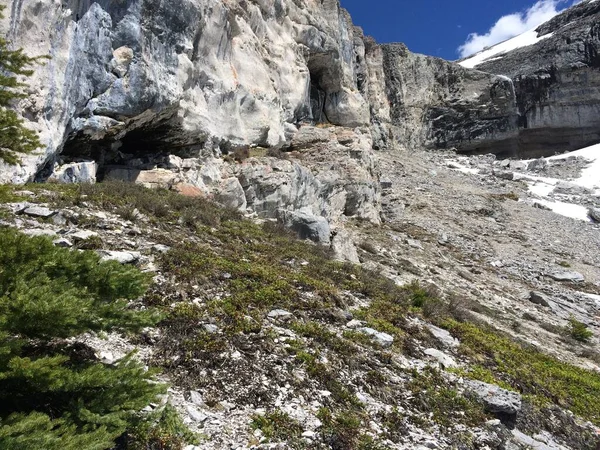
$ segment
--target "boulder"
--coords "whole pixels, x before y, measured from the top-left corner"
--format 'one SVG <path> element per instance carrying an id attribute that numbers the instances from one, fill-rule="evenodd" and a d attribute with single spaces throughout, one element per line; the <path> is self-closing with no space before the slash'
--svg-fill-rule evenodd
<path id="1" fill-rule="evenodd" d="M 79 230 L 75 232 L 68 235 L 69 239 L 70 238 L 75 242 L 88 240 L 88 239 L 99 236 L 98 233 L 90 230 Z"/>
<path id="2" fill-rule="evenodd" d="M 455 348 L 460 345 L 460 341 L 452 336 L 448 331 L 435 326 L 431 324 L 425 324 L 433 336 L 437 338 L 443 345 L 449 348 Z"/>
<path id="3" fill-rule="evenodd" d="M 323 217 L 316 216 L 305 211 L 296 211 L 280 210 L 278 213 L 278 221 L 288 228 L 296 232 L 301 239 L 308 239 L 317 243 L 330 245 L 330 227 L 328 221 Z"/>
<path id="4" fill-rule="evenodd" d="M 593 207 L 588 209 L 588 215 L 592 221 L 597 222 L 595 223 L 600 223 L 600 208 L 597 208 Z"/>
<path id="5" fill-rule="evenodd" d="M 40 218 L 49 218 L 55 215 L 57 212 L 46 207 L 36 206 L 29 206 L 23 210 L 23 214 L 31 217 Z"/>
<path id="6" fill-rule="evenodd" d="M 270 311 L 267 316 L 269 319 L 276 320 L 280 320 L 284 321 L 289 320 L 293 318 L 293 314 L 285 310 L 281 309 L 277 309 Z"/>
<path id="7" fill-rule="evenodd" d="M 530 171 L 538 172 L 546 170 L 548 166 L 548 162 L 547 160 L 543 158 L 539 158 L 532 161 L 528 164 L 528 168 L 526 168 Z"/>
<path id="8" fill-rule="evenodd" d="M 62 165 L 56 167 L 48 179 L 49 182 L 55 182 L 68 184 L 77 183 L 96 183 L 96 174 L 98 166 L 96 162 L 92 161 L 85 161 L 83 162 L 76 162 Z"/>
<path id="9" fill-rule="evenodd" d="M 426 355 L 431 357 L 437 361 L 444 369 L 449 368 L 455 368 L 459 366 L 454 359 L 449 355 L 439 350 L 433 348 L 429 348 L 424 351 Z"/>
<path id="10" fill-rule="evenodd" d="M 238 179 L 233 176 L 222 181 L 216 189 L 215 198 L 216 201 L 229 208 L 241 210 L 245 210 L 247 206 L 247 202 L 245 193 Z"/>
<path id="11" fill-rule="evenodd" d="M 98 252 L 101 257 L 101 261 L 108 261 L 110 260 L 119 262 L 121 264 L 132 264 L 136 262 L 141 258 L 141 254 L 139 252 L 117 251 L 102 250 Z"/>
<path id="12" fill-rule="evenodd" d="M 558 270 L 549 273 L 546 275 L 556 281 L 565 282 L 581 282 L 585 281 L 585 277 L 581 273 L 573 271 L 562 271 Z"/>
<path id="13" fill-rule="evenodd" d="M 483 401 L 485 408 L 492 413 L 499 413 L 511 415 L 515 415 L 521 410 L 522 404 L 522 400 L 521 395 L 515 392 L 506 390 L 495 385 L 473 380 L 465 380 L 465 388 L 469 391 L 476 395 L 479 399 Z"/>
<path id="14" fill-rule="evenodd" d="M 373 338 L 374 341 L 382 347 L 385 348 L 391 347 L 394 341 L 394 337 L 386 333 L 378 331 L 372 328 L 366 327 L 356 329 L 357 331 Z"/>
<path id="15" fill-rule="evenodd" d="M 532 303 L 546 307 L 550 307 L 549 297 L 544 294 L 540 292 L 535 291 L 531 291 L 530 294 L 529 299 Z"/>
<path id="16" fill-rule="evenodd" d="M 347 261 L 356 264 L 360 264 L 358 253 L 351 236 L 346 230 L 337 230 L 334 234 L 331 243 L 331 247 L 334 253 L 334 259 L 341 261 Z"/>

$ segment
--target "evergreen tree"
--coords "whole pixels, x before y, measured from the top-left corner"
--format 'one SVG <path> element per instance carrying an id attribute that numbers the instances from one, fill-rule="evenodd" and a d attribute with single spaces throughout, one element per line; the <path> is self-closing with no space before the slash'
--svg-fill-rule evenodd
<path id="1" fill-rule="evenodd" d="M 144 293 L 149 281 L 147 276 L 134 268 L 121 265 L 114 261 L 102 262 L 94 252 L 78 252 L 56 247 L 45 237 L 31 238 L 10 229 L 0 229 L 0 448 L 14 450 L 46 449 L 69 450 L 100 450 L 114 447 L 116 439 L 140 419 L 139 411 L 158 397 L 165 387 L 152 381 L 154 373 L 147 370 L 130 355 L 111 365 L 99 363 L 90 349 L 72 338 L 88 331 L 135 330 L 155 323 L 158 319 L 152 311 L 138 312 L 129 307 L 130 302 Z"/>
<path id="2" fill-rule="evenodd" d="M 30 68 L 40 61 L 41 57 L 30 57 L 25 54 L 22 49 L 11 50 L 9 41 L 0 35 L 0 159 L 12 164 L 19 162 L 19 154 L 28 154 L 41 146 L 37 133 L 25 127 L 23 121 L 15 111 L 8 108 L 14 101 L 26 96 L 22 89 L 27 85 L 19 81 L 19 77 L 26 77 L 31 76 L 33 72 Z M 0 5 L 0 18 L 3 18 L 4 5 Z"/>

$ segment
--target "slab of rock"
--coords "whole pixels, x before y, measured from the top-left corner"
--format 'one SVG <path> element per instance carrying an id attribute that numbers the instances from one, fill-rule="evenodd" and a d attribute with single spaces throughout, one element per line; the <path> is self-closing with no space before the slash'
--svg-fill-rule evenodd
<path id="1" fill-rule="evenodd" d="M 435 326 L 431 324 L 425 324 L 433 336 L 437 338 L 444 346 L 451 348 L 455 348 L 460 345 L 460 341 L 452 336 L 448 331 Z"/>
<path id="2" fill-rule="evenodd" d="M 387 348 L 393 344 L 394 340 L 393 336 L 386 333 L 380 332 L 374 329 L 366 327 L 356 330 L 371 337 L 382 347 Z"/>
<path id="3" fill-rule="evenodd" d="M 28 229 L 22 230 L 23 234 L 33 237 L 42 236 L 56 236 L 56 232 L 55 231 L 50 229 L 35 228 L 33 229 Z"/>
<path id="4" fill-rule="evenodd" d="M 512 160 L 514 161 L 510 161 L 509 166 L 511 170 L 522 171 L 526 171 L 528 168 L 528 163 L 524 161 L 518 160 Z"/>
<path id="5" fill-rule="evenodd" d="M 433 358 L 444 368 L 455 368 L 459 366 L 454 359 L 449 355 L 439 350 L 433 348 L 429 348 L 424 351 L 425 354 Z"/>
<path id="6" fill-rule="evenodd" d="M 515 176 L 513 172 L 507 171 L 495 171 L 494 174 L 497 178 L 500 178 L 509 181 L 513 181 Z"/>
<path id="7" fill-rule="evenodd" d="M 591 190 L 579 185 L 570 182 L 560 181 L 556 185 L 552 192 L 556 194 L 573 195 L 579 195 L 579 196 L 592 194 Z"/>
<path id="8" fill-rule="evenodd" d="M 93 231 L 87 230 L 80 230 L 78 231 L 73 233 L 69 235 L 70 238 L 77 242 L 78 241 L 84 241 L 89 239 L 93 237 L 97 237 L 98 233 Z"/>
<path id="9" fill-rule="evenodd" d="M 189 405 L 186 407 L 186 411 L 189 417 L 195 422 L 201 423 L 207 420 L 208 416 L 197 409 L 194 407 Z"/>
<path id="10" fill-rule="evenodd" d="M 511 415 L 515 415 L 521 410 L 522 404 L 521 395 L 515 392 L 506 390 L 495 385 L 473 380 L 466 380 L 465 385 L 466 389 L 474 394 L 483 401 L 485 408 L 492 413 L 502 413 Z"/>
<path id="11" fill-rule="evenodd" d="M 203 327 L 206 332 L 210 334 L 214 334 L 218 333 L 219 329 L 218 326 L 217 326 L 213 324 L 204 324 Z"/>
<path id="12" fill-rule="evenodd" d="M 48 181 L 67 184 L 82 183 L 95 183 L 98 165 L 93 161 L 86 161 L 82 162 L 71 163 L 56 167 L 50 176 Z"/>
<path id="13" fill-rule="evenodd" d="M 332 251 L 333 249 L 335 259 L 341 261 L 347 261 L 356 264 L 360 264 L 358 253 L 350 234 L 344 230 L 338 230 L 335 234 L 332 240 L 331 245 Z"/>
<path id="14" fill-rule="evenodd" d="M 298 150 L 308 148 L 314 146 L 314 144 L 321 142 L 328 142 L 331 138 L 331 134 L 329 130 L 308 125 L 304 125 L 297 132 L 292 139 L 291 145 L 292 149 Z"/>
<path id="15" fill-rule="evenodd" d="M 278 213 L 278 220 L 286 227 L 291 229 L 296 232 L 301 239 L 308 239 L 314 242 L 324 244 L 330 244 L 330 227 L 328 221 L 324 217 L 316 216 L 304 211 L 298 211 L 280 210 Z"/>
<path id="16" fill-rule="evenodd" d="M 117 251 L 103 250 L 98 252 L 101 257 L 101 261 L 106 261 L 113 260 L 118 262 L 122 264 L 132 264 L 136 262 L 141 258 L 141 254 L 139 252 Z"/>
<path id="17" fill-rule="evenodd" d="M 356 329 L 364 326 L 366 322 L 354 319 L 352 320 L 350 320 L 346 325 L 347 328 L 352 329 Z"/>
<path id="18" fill-rule="evenodd" d="M 548 307 L 550 306 L 549 299 L 546 295 L 540 292 L 535 291 L 531 291 L 530 294 L 529 299 L 532 303 L 543 306 Z"/>
<path id="19" fill-rule="evenodd" d="M 206 405 L 201 394 L 197 391 L 190 391 L 190 401 L 195 405 L 201 407 L 205 407 Z"/>
<path id="20" fill-rule="evenodd" d="M 600 208 L 589 208 L 588 211 L 588 216 L 595 222 L 600 223 Z"/>
<path id="21" fill-rule="evenodd" d="M 241 210 L 245 210 L 247 206 L 246 194 L 242 186 L 236 177 L 231 177 L 221 181 L 218 186 L 214 194 L 214 198 L 216 201 L 229 208 Z"/>
<path id="22" fill-rule="evenodd" d="M 182 195 L 188 197 L 204 197 L 205 193 L 198 187 L 188 183 L 178 183 L 173 186 L 172 189 Z"/>
<path id="23" fill-rule="evenodd" d="M 67 239 L 65 238 L 58 238 L 53 241 L 53 244 L 58 247 L 69 248 L 73 246 L 73 243 Z"/>
<path id="24" fill-rule="evenodd" d="M 36 206 L 29 206 L 23 210 L 23 214 L 33 217 L 44 218 L 49 218 L 56 214 L 56 211 L 50 209 L 46 207 Z"/>
<path id="25" fill-rule="evenodd" d="M 270 311 L 267 316 L 269 319 L 276 320 L 288 320 L 292 318 L 293 314 L 285 310 L 281 309 L 277 309 Z"/>
<path id="26" fill-rule="evenodd" d="M 406 242 L 409 246 L 416 249 L 423 250 L 423 247 L 420 241 L 412 239 L 407 239 Z"/>
<path id="27" fill-rule="evenodd" d="M 556 281 L 567 282 L 581 282 L 585 281 L 585 277 L 581 273 L 573 271 L 556 271 L 546 274 L 551 278 Z"/>

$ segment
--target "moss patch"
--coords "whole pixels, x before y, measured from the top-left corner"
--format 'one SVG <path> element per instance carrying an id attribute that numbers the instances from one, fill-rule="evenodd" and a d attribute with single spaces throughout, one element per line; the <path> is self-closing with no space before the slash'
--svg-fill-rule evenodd
<path id="1" fill-rule="evenodd" d="M 555 404 L 568 409 L 599 426 L 600 424 L 600 374 L 562 362 L 531 347 L 525 346 L 503 336 L 494 330 L 469 323 L 462 323 L 452 320 L 446 320 L 445 327 L 461 340 L 461 349 L 465 355 L 480 361 L 485 369 L 471 371 L 470 375 L 477 379 L 490 382 L 490 376 L 498 383 L 509 386 L 527 396 L 536 404 L 543 405 Z"/>

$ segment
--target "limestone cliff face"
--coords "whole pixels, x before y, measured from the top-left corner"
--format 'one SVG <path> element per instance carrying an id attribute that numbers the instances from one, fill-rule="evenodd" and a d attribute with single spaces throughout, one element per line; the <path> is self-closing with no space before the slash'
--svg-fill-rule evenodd
<path id="1" fill-rule="evenodd" d="M 52 58 L 37 71 L 30 84 L 30 97 L 19 105 L 30 125 L 40 132 L 46 149 L 38 157 L 28 159 L 20 171 L 3 171 L 3 181 L 28 179 L 44 163 L 60 152 L 67 155 L 90 156 L 95 159 L 110 158 L 111 152 L 136 153 L 227 147 L 243 144 L 274 146 L 286 142 L 301 121 L 324 121 L 343 126 L 359 126 L 369 124 L 367 69 L 362 33 L 353 26 L 347 13 L 341 9 L 337 0 L 262 0 L 256 1 L 234 0 L 103 0 L 37 1 L 10 0 L 10 9 L 0 31 L 8 34 L 16 47 L 24 47 L 29 54 L 47 54 Z"/>
<path id="2" fill-rule="evenodd" d="M 29 125 L 38 130 L 45 146 L 38 155 L 25 158 L 22 167 L 0 169 L 0 181 L 22 181 L 50 173 L 55 160 L 86 158 L 97 163 L 100 178 L 109 165 L 135 162 L 154 154 L 177 154 L 184 157 L 207 155 L 219 157 L 243 145 L 291 148 L 302 124 L 326 124 L 358 129 L 358 135 L 370 134 L 369 147 L 361 144 L 361 151 L 382 150 L 395 146 L 410 148 L 453 148 L 468 153 L 533 156 L 567 150 L 600 141 L 599 2 L 582 2 L 537 29 L 549 38 L 481 64 L 473 70 L 439 59 L 411 53 L 401 44 L 378 45 L 355 26 L 336 0 L 68 0 L 10 1 L 8 15 L 0 24 L 0 31 L 30 54 L 51 56 L 30 81 L 29 96 L 17 105 Z"/>
<path id="3" fill-rule="evenodd" d="M 600 142 L 600 1 L 583 1 L 539 27 L 536 31 L 541 40 L 534 45 L 515 49 L 505 54 L 500 54 L 475 67 L 486 72 L 508 76 L 514 81 L 519 117 L 519 128 L 516 154 L 527 157 L 550 155 L 558 151 L 572 150 Z"/>
<path id="4" fill-rule="evenodd" d="M 509 152 L 513 150 L 518 122 L 518 114 L 514 90 L 511 79 L 464 68 L 456 64 L 440 59 L 412 53 L 402 44 L 382 45 L 386 89 L 390 104 L 390 120 L 399 143 L 408 148 L 456 148 L 484 153 L 491 152 Z"/>

